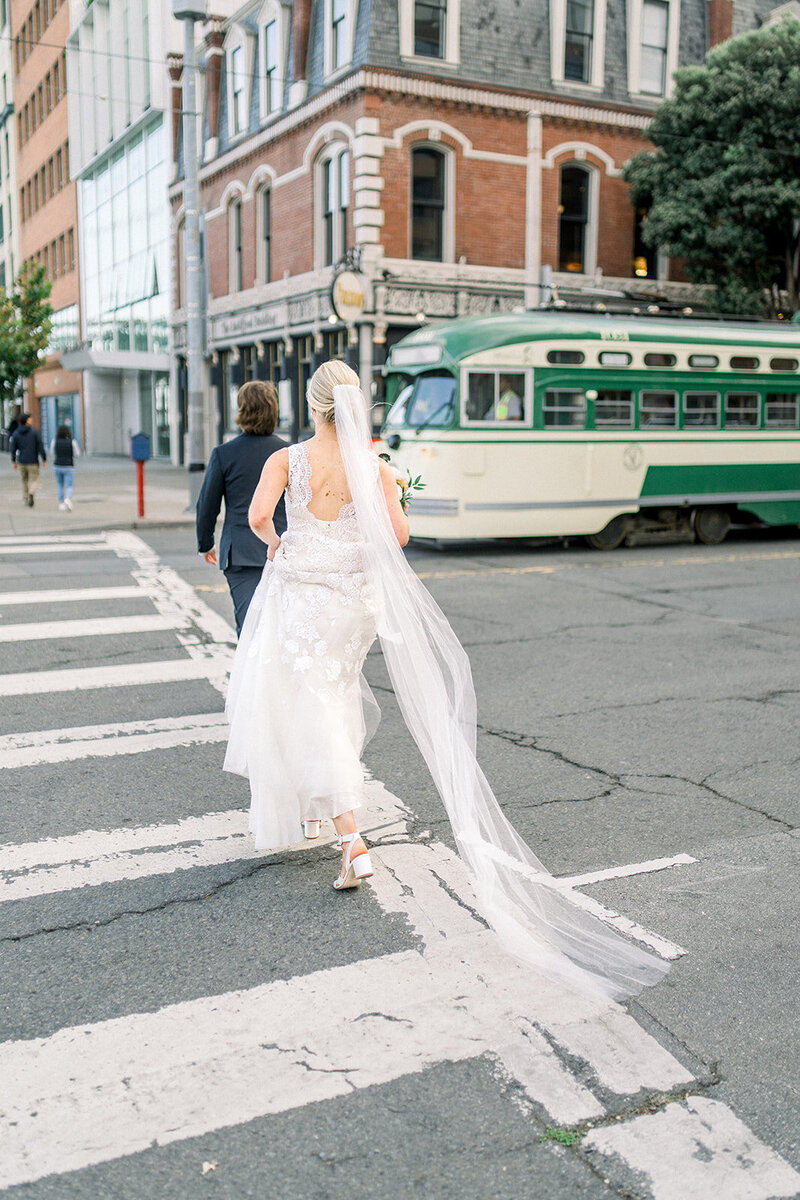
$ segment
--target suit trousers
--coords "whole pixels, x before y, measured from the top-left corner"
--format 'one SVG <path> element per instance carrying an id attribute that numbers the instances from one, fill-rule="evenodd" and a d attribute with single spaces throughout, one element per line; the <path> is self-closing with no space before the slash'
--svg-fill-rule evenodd
<path id="1" fill-rule="evenodd" d="M 263 572 L 263 567 L 247 566 L 232 566 L 224 569 L 234 606 L 237 638 L 240 634 L 250 602 L 259 583 Z"/>

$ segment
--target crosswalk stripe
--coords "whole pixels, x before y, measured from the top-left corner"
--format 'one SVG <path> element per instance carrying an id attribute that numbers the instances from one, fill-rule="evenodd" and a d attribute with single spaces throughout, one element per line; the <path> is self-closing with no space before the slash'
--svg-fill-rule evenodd
<path id="1" fill-rule="evenodd" d="M 102 667 L 61 669 L 51 671 L 25 672 L 0 676 L 0 696 L 14 696 L 76 691 L 178 682 L 189 680 L 206 679 L 217 682 L 225 673 L 225 664 L 215 658 L 196 657 L 121 664 Z"/>
<path id="2" fill-rule="evenodd" d="M 136 585 L 124 586 L 112 587 L 82 588 L 0 593 L 0 608 L 15 605 L 47 604 L 116 599 L 142 598 L 143 594 L 142 589 Z"/>
<path id="3" fill-rule="evenodd" d="M 73 761 L 93 757 L 106 757 L 225 740 L 228 726 L 224 715 L 217 713 L 204 713 L 181 717 L 40 731 L 0 736 L 0 770 L 51 763 Z"/>
<path id="4" fill-rule="evenodd" d="M 34 544 L 0 544 L 0 556 L 35 555 L 44 556 L 54 554 L 63 554 L 92 553 L 108 551 L 110 546 L 104 541 L 95 541 L 89 542 L 81 542 Z"/>
<path id="5" fill-rule="evenodd" d="M 189 620 L 181 615 L 165 615 L 157 613 L 153 614 L 132 615 L 127 617 L 107 617 L 0 625 L 0 642 L 43 640 L 120 635 L 187 628 Z"/>

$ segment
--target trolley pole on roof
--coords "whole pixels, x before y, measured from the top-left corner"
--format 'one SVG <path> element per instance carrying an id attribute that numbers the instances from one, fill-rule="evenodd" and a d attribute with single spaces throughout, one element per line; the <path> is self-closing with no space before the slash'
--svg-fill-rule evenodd
<path id="1" fill-rule="evenodd" d="M 203 383 L 203 359 L 206 313 L 203 264 L 200 239 L 196 81 L 195 23 L 207 20 L 207 0 L 172 0 L 172 15 L 184 23 L 183 83 L 182 94 L 185 232 L 184 237 L 185 274 L 186 278 L 188 431 L 189 509 L 195 509 L 205 467 L 205 409 Z"/>

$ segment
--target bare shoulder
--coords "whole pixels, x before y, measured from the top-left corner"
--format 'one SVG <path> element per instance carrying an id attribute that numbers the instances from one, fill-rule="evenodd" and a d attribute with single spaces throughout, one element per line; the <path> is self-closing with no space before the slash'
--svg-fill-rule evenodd
<path id="1" fill-rule="evenodd" d="M 266 460 L 264 470 L 270 472 L 270 474 L 283 474 L 288 476 L 289 464 L 289 447 L 285 446 L 271 454 Z"/>
<path id="2" fill-rule="evenodd" d="M 383 459 L 378 458 L 379 467 L 382 481 L 385 485 L 389 484 L 396 485 L 397 473 L 396 469 L 388 462 Z"/>

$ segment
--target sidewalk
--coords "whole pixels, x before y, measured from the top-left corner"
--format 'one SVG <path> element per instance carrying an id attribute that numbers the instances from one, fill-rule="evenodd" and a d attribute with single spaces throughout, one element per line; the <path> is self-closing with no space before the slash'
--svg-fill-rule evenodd
<path id="1" fill-rule="evenodd" d="M 42 469 L 34 507 L 30 508 L 23 504 L 20 474 L 14 471 L 8 455 L 3 455 L 0 461 L 0 534 L 32 535 L 100 529 L 111 530 L 194 523 L 194 513 L 186 513 L 189 491 L 188 470 L 154 460 L 145 464 L 145 518 L 137 516 L 136 465 L 128 459 L 102 456 L 81 457 L 76 464 L 73 511 L 59 511 L 56 482 L 50 462 Z"/>

